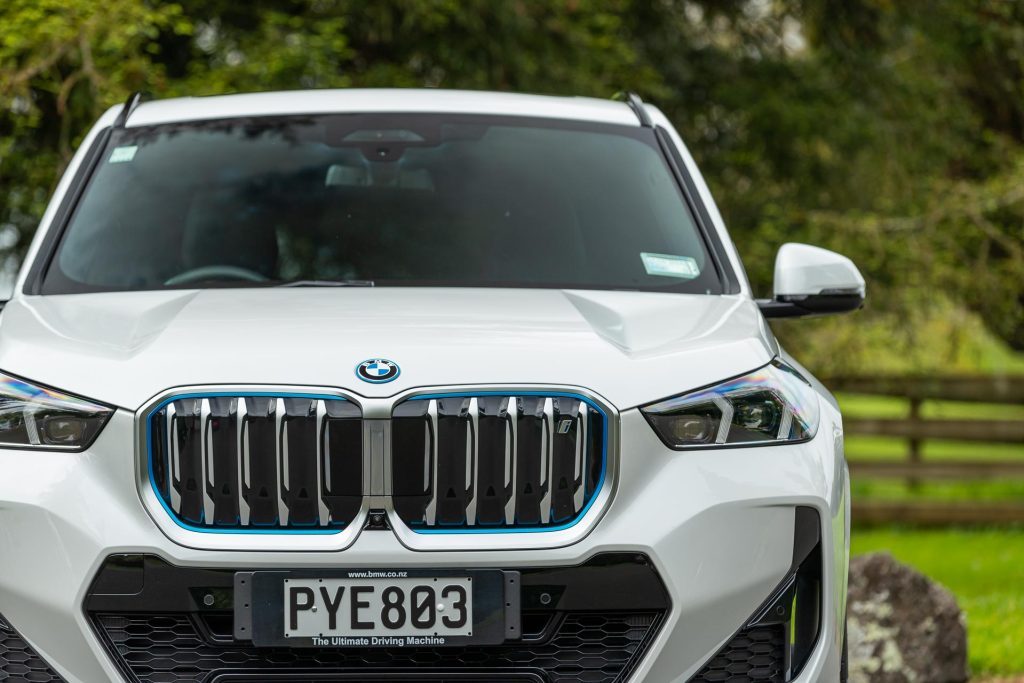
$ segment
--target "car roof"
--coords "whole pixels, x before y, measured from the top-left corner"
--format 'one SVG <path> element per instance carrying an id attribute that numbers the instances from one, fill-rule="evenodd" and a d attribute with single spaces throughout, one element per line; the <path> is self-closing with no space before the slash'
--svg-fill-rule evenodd
<path id="1" fill-rule="evenodd" d="M 126 123 L 129 128 L 185 121 L 259 116 L 342 113 L 448 113 L 538 117 L 639 126 L 639 119 L 625 102 L 579 97 L 563 97 L 492 92 L 431 89 L 336 89 L 332 90 L 305 90 L 199 97 L 189 97 L 142 102 L 131 114 Z"/>

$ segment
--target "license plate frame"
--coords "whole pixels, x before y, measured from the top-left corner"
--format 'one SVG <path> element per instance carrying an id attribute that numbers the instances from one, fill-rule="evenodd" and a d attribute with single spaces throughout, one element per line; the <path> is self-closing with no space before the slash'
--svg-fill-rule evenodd
<path id="1" fill-rule="evenodd" d="M 409 647 L 449 647 L 475 645 L 494 645 L 520 638 L 520 572 L 503 570 L 415 569 L 347 569 L 343 570 L 297 570 L 236 572 L 234 578 L 234 631 L 236 640 L 251 640 L 256 647 L 324 648 Z M 472 593 L 471 635 L 390 635 L 384 627 L 359 637 L 334 635 L 300 637 L 286 636 L 285 591 L 286 581 L 347 580 L 362 582 L 372 579 L 379 585 L 386 586 L 389 579 L 422 579 L 431 581 L 436 578 L 441 580 L 468 578 Z"/>

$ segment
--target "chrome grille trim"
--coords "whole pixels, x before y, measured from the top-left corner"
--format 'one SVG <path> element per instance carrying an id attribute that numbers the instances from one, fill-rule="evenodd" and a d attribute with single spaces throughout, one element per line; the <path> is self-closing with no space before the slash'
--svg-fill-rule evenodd
<path id="1" fill-rule="evenodd" d="M 246 490 L 250 485 L 249 473 L 250 463 L 249 449 L 244 436 L 244 427 L 247 415 L 247 404 L 244 399 L 237 401 L 236 409 L 237 431 L 237 445 L 240 461 L 237 474 L 238 482 L 237 491 L 241 492 Z M 248 527 L 250 519 L 250 508 L 244 496 L 238 495 L 240 524 Z"/>
<path id="2" fill-rule="evenodd" d="M 321 493 L 317 497 L 317 517 L 319 526 L 323 527 L 328 524 L 330 514 L 323 495 L 330 492 L 324 471 L 328 467 L 327 474 L 329 478 L 329 445 L 325 439 L 324 421 L 326 410 L 326 403 L 321 400 L 315 400 L 315 412 L 316 420 L 315 425 L 316 441 L 318 445 L 318 452 L 315 460 L 316 480 L 317 491 Z M 361 458 L 361 453 L 357 455 Z"/>
<path id="3" fill-rule="evenodd" d="M 518 443 L 518 421 L 509 412 L 510 439 L 507 446 L 507 453 L 509 485 L 511 489 L 511 494 L 505 508 L 505 520 L 506 524 L 512 524 L 515 518 L 515 513 L 518 493 L 517 486 L 517 476 L 518 464 L 516 444 Z M 516 406 L 516 400 L 510 400 L 509 406 L 505 409 Z"/>
<path id="4" fill-rule="evenodd" d="M 438 464 L 439 453 L 438 438 L 438 403 L 436 399 L 430 399 L 428 405 L 429 433 L 426 438 L 430 440 L 430 455 L 425 455 L 425 460 L 429 458 L 433 461 L 429 472 L 425 472 L 424 483 L 428 482 L 432 492 L 425 514 L 425 518 L 428 524 L 432 526 L 436 523 L 436 511 L 438 496 L 438 479 L 436 475 Z"/>
<path id="5" fill-rule="evenodd" d="M 211 425 L 211 401 L 203 400 L 200 405 L 200 425 L 202 444 L 200 455 L 201 467 L 201 479 L 200 486 L 202 493 L 202 503 L 204 519 L 211 520 L 214 516 L 214 504 L 209 491 L 214 485 L 212 432 Z"/>
<path id="6" fill-rule="evenodd" d="M 466 442 L 466 462 L 465 483 L 466 489 L 469 493 L 469 500 L 466 506 L 466 524 L 473 527 L 477 521 L 479 457 L 480 452 L 479 443 L 479 426 L 480 410 L 478 397 L 470 397 L 468 410 L 469 422 L 469 431 Z"/>
<path id="7" fill-rule="evenodd" d="M 275 465 L 278 518 L 278 525 L 287 526 L 289 522 L 289 512 L 284 497 L 287 484 L 287 442 L 282 420 L 283 416 L 282 403 L 282 398 L 276 398 L 273 411 L 275 424 L 275 444 L 274 457 Z"/>
<path id="8" fill-rule="evenodd" d="M 165 425 L 168 459 L 168 489 L 171 500 L 171 508 L 177 514 L 181 509 L 181 497 L 175 484 L 180 478 L 181 467 L 180 462 L 180 455 L 176 447 L 177 441 L 175 434 L 174 425 L 176 414 L 175 404 L 173 402 L 168 405 L 166 414 Z"/>
<path id="9" fill-rule="evenodd" d="M 586 494 L 585 476 L 584 469 L 586 458 L 586 450 L 589 436 L 589 408 L 585 402 L 581 402 L 578 409 L 579 435 L 577 442 L 577 451 L 574 471 L 575 479 L 581 483 L 576 489 L 574 495 L 574 510 L 578 512 L 583 506 Z"/>
<path id="10" fill-rule="evenodd" d="M 544 457 L 540 471 L 543 475 L 541 482 L 543 489 L 543 494 L 540 505 L 541 520 L 543 524 L 550 524 L 551 500 L 551 483 L 553 476 L 554 459 L 553 454 L 553 437 L 554 431 L 553 402 L 552 398 L 544 398 L 543 403 L 542 445 L 541 451 Z"/>

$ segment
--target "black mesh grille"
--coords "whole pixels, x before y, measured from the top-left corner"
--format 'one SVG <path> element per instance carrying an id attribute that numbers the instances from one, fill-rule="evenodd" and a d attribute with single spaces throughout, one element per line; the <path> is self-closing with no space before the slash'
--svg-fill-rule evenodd
<path id="1" fill-rule="evenodd" d="M 52 670 L 27 644 L 1 616 L 0 618 L 0 682 L 7 683 L 62 683 L 63 679 Z"/>
<path id="2" fill-rule="evenodd" d="M 567 613 L 552 634 L 541 643 L 516 643 L 497 646 L 458 648 L 345 649 L 263 649 L 218 638 L 199 626 L 192 616 L 161 614 L 95 614 L 97 629 L 127 675 L 139 683 L 213 683 L 214 679 L 227 675 L 269 676 L 285 672 L 293 676 L 365 675 L 368 681 L 380 674 L 387 680 L 417 679 L 434 680 L 445 671 L 466 675 L 479 674 L 482 681 L 534 675 L 549 683 L 614 683 L 624 680 L 642 656 L 656 632 L 661 618 L 658 613 Z"/>
<path id="3" fill-rule="evenodd" d="M 737 635 L 692 679 L 690 683 L 783 683 L 785 679 L 785 654 L 784 627 L 780 625 L 772 625 L 744 630 Z"/>

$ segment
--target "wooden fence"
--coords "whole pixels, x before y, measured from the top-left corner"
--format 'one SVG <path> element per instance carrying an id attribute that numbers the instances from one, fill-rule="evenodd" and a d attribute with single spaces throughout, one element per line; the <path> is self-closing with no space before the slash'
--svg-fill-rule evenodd
<path id="1" fill-rule="evenodd" d="M 912 487 L 923 481 L 975 481 L 999 479 L 1024 480 L 1024 420 L 1002 420 L 928 419 L 921 416 L 923 401 L 934 400 L 1024 405 L 1024 377 L 834 377 L 827 380 L 825 385 L 837 392 L 905 398 L 909 404 L 908 418 L 844 418 L 845 432 L 851 435 L 897 437 L 907 441 L 906 459 L 900 460 L 852 460 L 850 466 L 852 479 L 902 479 Z M 1024 501 L 978 501 L 956 502 L 913 500 L 908 502 L 854 499 L 853 520 L 859 524 L 898 522 L 931 525 L 1024 523 Z M 985 460 L 969 457 L 930 461 L 923 458 L 923 444 L 929 440 L 949 440 L 968 443 L 1004 443 L 1020 445 L 1020 460 Z"/>

